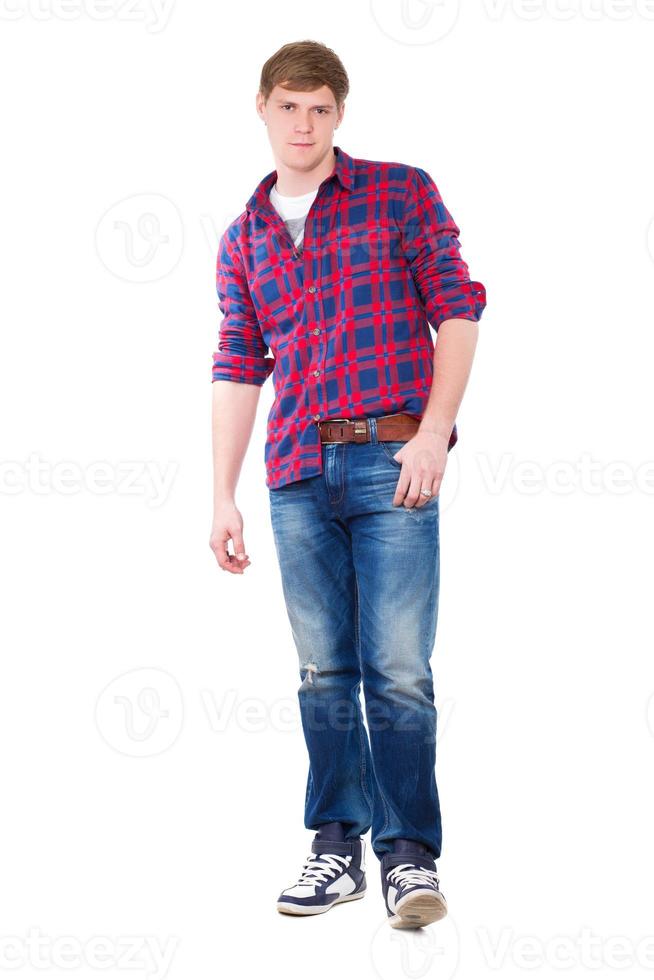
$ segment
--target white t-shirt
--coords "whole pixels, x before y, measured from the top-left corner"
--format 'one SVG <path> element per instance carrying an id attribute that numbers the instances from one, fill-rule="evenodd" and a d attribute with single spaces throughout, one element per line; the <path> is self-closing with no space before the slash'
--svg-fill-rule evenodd
<path id="1" fill-rule="evenodd" d="M 304 234 L 305 219 L 316 196 L 319 188 L 298 196 L 286 196 L 278 193 L 276 183 L 271 189 L 269 196 L 271 202 L 286 224 L 296 247 L 300 247 Z"/>

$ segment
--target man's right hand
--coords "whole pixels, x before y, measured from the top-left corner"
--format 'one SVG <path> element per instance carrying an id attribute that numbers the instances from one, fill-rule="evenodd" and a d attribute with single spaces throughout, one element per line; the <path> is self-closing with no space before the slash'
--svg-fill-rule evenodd
<path id="1" fill-rule="evenodd" d="M 216 506 L 215 510 L 209 544 L 221 568 L 234 574 L 243 574 L 246 567 L 251 564 L 246 552 L 243 537 L 243 520 L 240 512 L 233 501 Z M 233 543 L 234 553 L 230 554 L 228 548 L 228 543 L 231 538 Z"/>

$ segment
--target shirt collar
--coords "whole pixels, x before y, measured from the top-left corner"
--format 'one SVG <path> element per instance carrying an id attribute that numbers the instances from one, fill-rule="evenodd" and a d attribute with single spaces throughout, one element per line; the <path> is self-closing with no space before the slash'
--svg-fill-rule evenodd
<path id="1" fill-rule="evenodd" d="M 350 190 L 353 184 L 354 168 L 354 160 L 340 146 L 334 146 L 335 160 L 334 168 L 327 179 L 336 177 L 346 190 Z M 269 194 L 276 181 L 278 171 L 274 170 L 262 179 L 245 205 L 248 212 L 261 207 L 270 207 Z"/>

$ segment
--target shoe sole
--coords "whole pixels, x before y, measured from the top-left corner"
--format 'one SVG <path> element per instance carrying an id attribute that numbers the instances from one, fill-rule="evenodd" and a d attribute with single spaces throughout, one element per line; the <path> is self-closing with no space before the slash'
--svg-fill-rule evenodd
<path id="1" fill-rule="evenodd" d="M 443 896 L 430 891 L 411 892 L 396 908 L 396 913 L 389 918 L 389 924 L 394 928 L 419 928 L 444 918 L 447 914 L 447 905 Z"/>
<path id="2" fill-rule="evenodd" d="M 277 902 L 277 910 L 282 913 L 302 916 L 307 915 L 321 914 L 329 910 L 335 905 L 339 903 L 359 899 L 365 895 L 366 889 L 364 890 L 337 898 L 333 902 L 328 905 L 322 906 L 305 906 L 301 907 L 289 903 Z"/>

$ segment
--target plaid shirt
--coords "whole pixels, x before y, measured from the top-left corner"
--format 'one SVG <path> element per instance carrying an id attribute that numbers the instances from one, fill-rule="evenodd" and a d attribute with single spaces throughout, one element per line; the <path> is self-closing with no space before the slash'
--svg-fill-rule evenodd
<path id="1" fill-rule="evenodd" d="M 437 332 L 441 322 L 452 317 L 478 321 L 486 304 L 485 286 L 469 279 L 468 267 L 460 255 L 459 230 L 427 171 L 405 164 L 353 158 L 335 145 L 336 163 L 331 175 L 322 182 L 306 220 L 302 252 L 295 247 L 284 222 L 268 198 L 278 172 L 272 171 L 259 183 L 242 213 L 223 232 L 218 251 L 216 282 L 222 319 L 211 379 L 262 385 L 272 371 L 275 397 L 268 416 L 265 452 L 266 486 L 273 489 L 322 473 L 322 447 L 317 421 L 327 418 L 347 418 L 407 412 L 421 419 L 432 386 L 434 346 L 429 325 Z M 449 440 L 448 452 L 459 439 L 455 423 Z"/>

